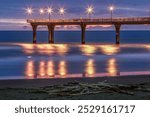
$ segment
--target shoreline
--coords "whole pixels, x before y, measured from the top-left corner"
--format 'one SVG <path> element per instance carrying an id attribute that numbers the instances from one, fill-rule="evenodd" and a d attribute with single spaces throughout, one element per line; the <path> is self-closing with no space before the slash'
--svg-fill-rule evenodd
<path id="1" fill-rule="evenodd" d="M 93 83 L 102 82 L 104 81 L 108 83 L 117 84 L 126 84 L 128 85 L 145 83 L 149 82 L 150 84 L 150 75 L 127 75 L 125 76 L 114 76 L 98 77 L 91 77 L 87 78 L 89 77 L 79 78 L 63 78 L 47 79 L 49 78 L 41 79 L 16 79 L 0 80 L 0 88 L 31 88 L 43 87 L 53 85 L 60 85 L 65 84 L 70 82 L 74 82 L 89 83 Z"/>

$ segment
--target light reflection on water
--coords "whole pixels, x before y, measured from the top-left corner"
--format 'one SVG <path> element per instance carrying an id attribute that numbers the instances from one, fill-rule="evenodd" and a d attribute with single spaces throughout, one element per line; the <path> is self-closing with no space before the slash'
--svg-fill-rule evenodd
<path id="1" fill-rule="evenodd" d="M 139 68 L 145 70 L 146 65 L 146 70 L 149 70 L 150 70 L 150 62 L 147 56 L 149 55 L 150 49 L 150 45 L 146 44 L 142 44 L 138 45 L 134 44 L 132 45 L 128 44 L 120 45 L 89 45 L 57 44 L 51 44 L 53 45 L 47 44 L 14 44 L 16 48 L 17 46 L 21 47 L 21 48 L 18 52 L 18 56 L 16 56 L 16 50 L 10 52 L 13 56 L 13 52 L 16 58 L 19 58 L 20 62 L 20 63 L 24 68 L 20 69 L 15 67 L 17 72 L 22 76 L 22 73 L 19 73 L 23 69 L 23 74 L 27 79 L 40 78 L 56 78 L 77 77 L 97 77 L 97 75 L 102 75 L 100 74 L 106 73 L 110 75 L 108 76 L 115 76 L 126 70 L 130 71 L 130 66 L 133 72 L 140 69 L 136 66 L 140 66 Z M 9 67 L 8 67 L 7 67 L 1 72 L 5 71 L 10 72 L 5 69 L 9 69 Z M 16 60 L 16 63 L 10 63 L 14 65 L 15 65 L 19 64 Z M 8 58 L 11 59 L 12 55 Z M 145 56 L 141 56 L 141 54 L 143 55 Z M 133 52 L 134 54 L 130 53 Z"/>
<path id="2" fill-rule="evenodd" d="M 95 63 L 94 59 L 89 59 L 83 64 L 84 68 L 84 69 L 78 73 L 69 74 L 68 72 L 69 70 L 67 66 L 68 66 L 67 62 L 63 60 L 59 61 L 60 62 L 55 62 L 51 60 L 45 61 L 39 61 L 37 64 L 32 60 L 27 61 L 25 71 L 25 75 L 27 79 L 38 78 L 53 78 L 57 77 L 61 78 L 74 77 L 78 76 L 83 77 L 96 77 L 98 73 L 97 74 L 96 69 L 98 69 Z M 110 76 L 116 76 L 117 74 L 118 69 L 117 66 L 116 59 L 112 58 L 108 60 L 106 64 L 107 64 L 107 71 Z M 39 69 L 34 69 L 37 68 Z M 80 65 L 79 67 L 81 67 Z M 78 69 L 77 67 L 76 69 Z"/>
<path id="3" fill-rule="evenodd" d="M 27 54 L 32 54 L 37 53 L 43 55 L 43 54 L 46 55 L 50 55 L 56 53 L 59 55 L 64 55 L 68 52 L 69 48 L 68 50 L 68 45 L 61 44 L 57 45 L 43 44 L 35 44 L 37 45 L 33 44 L 18 44 L 23 48 L 23 52 Z"/>
<path id="4" fill-rule="evenodd" d="M 85 70 L 86 76 L 94 76 L 96 72 L 95 69 L 96 65 L 95 67 L 94 60 L 92 59 L 90 59 L 86 61 Z"/>
<path id="5" fill-rule="evenodd" d="M 107 69 L 108 73 L 112 76 L 116 76 L 118 71 L 116 60 L 115 58 L 111 58 L 113 59 L 109 59 L 107 65 L 108 65 Z"/>
<path id="6" fill-rule="evenodd" d="M 40 74 L 37 74 L 41 77 L 47 76 L 46 75 L 46 65 L 45 61 L 40 61 L 39 66 L 39 72 L 38 73 Z"/>
<path id="7" fill-rule="evenodd" d="M 60 60 L 58 69 L 58 73 L 61 77 L 65 77 L 67 74 L 67 66 L 65 61 L 61 61 Z"/>
<path id="8" fill-rule="evenodd" d="M 35 74 L 35 67 L 34 69 L 35 65 L 34 67 L 34 62 L 31 60 L 27 62 L 26 66 L 25 75 L 26 75 L 28 79 L 30 79 L 34 78 Z"/>
<path id="9" fill-rule="evenodd" d="M 113 55 L 118 53 L 119 51 L 120 53 L 120 47 L 116 45 L 108 45 L 106 46 L 99 46 L 100 48 L 100 52 L 101 50 L 103 54 L 108 55 Z"/>
<path id="10" fill-rule="evenodd" d="M 23 48 L 23 52 L 25 52 L 27 54 L 33 54 L 37 52 L 37 53 L 42 54 L 48 55 L 56 53 L 59 55 L 64 55 L 68 53 L 70 49 L 70 47 L 66 44 L 67 45 L 63 44 L 58 44 L 54 45 L 46 44 L 35 44 L 37 45 L 31 44 L 21 44 L 19 45 Z M 76 46 L 80 51 L 80 53 L 81 51 L 83 55 L 91 56 L 96 53 L 97 50 L 98 52 L 100 48 L 100 52 L 101 52 L 106 55 L 113 55 L 118 53 L 119 51 L 120 53 L 120 47 L 115 45 L 99 45 L 101 46 L 97 45 L 84 45 L 80 46 Z"/>
<path id="11" fill-rule="evenodd" d="M 80 51 L 85 55 L 91 56 L 92 55 L 96 52 L 96 47 L 91 45 L 84 45 L 80 47 Z"/>
<path id="12" fill-rule="evenodd" d="M 38 44 L 34 45 L 30 44 L 21 44 L 22 48 L 23 46 L 23 51 L 27 54 L 33 54 L 35 53 L 43 55 L 50 55 L 55 53 L 56 54 L 61 56 L 65 55 L 69 53 L 70 48 L 68 45 L 62 44 L 51 45 L 47 44 Z M 46 61 L 40 61 L 39 64 L 39 69 L 37 77 L 42 78 L 47 77 L 56 77 L 56 75 L 59 75 L 59 77 L 67 77 L 69 73 L 68 72 L 67 65 L 66 61 L 62 60 L 60 60 L 58 64 L 55 64 L 54 61 L 50 60 Z M 93 56 L 100 48 L 100 52 L 101 52 L 105 55 L 113 55 L 117 54 L 120 50 L 120 47 L 115 45 L 81 45 L 83 46 L 79 45 L 81 46 L 77 46 L 82 55 L 87 56 Z M 92 77 L 96 76 L 96 67 L 97 69 L 94 59 L 89 59 L 85 61 L 84 70 L 80 72 L 85 76 Z M 116 75 L 117 71 L 116 59 L 114 57 L 113 59 L 109 59 L 107 62 L 107 72 L 112 76 Z M 33 73 L 36 73 L 37 70 L 29 72 L 27 72 L 30 66 L 28 62 L 27 63 L 26 72 L 26 76 L 28 77 L 34 76 Z M 56 68 L 57 66 L 57 70 Z"/>
<path id="13" fill-rule="evenodd" d="M 26 78 L 30 79 L 35 78 L 52 78 L 56 76 L 54 75 L 56 75 L 62 78 L 65 77 L 67 77 L 67 66 L 66 61 L 61 60 L 63 61 L 61 61 L 57 64 L 53 63 L 55 62 L 50 60 L 48 61 L 43 61 L 43 60 L 38 62 L 38 64 L 34 64 L 36 63 L 32 61 L 34 60 L 31 60 L 27 61 L 25 70 L 25 74 Z M 55 69 L 55 64 L 58 67 L 56 68 Z M 34 69 L 37 68 L 36 70 Z"/>
<path id="14" fill-rule="evenodd" d="M 50 77 L 54 77 L 55 73 L 55 69 L 54 62 L 50 60 L 49 62 L 48 60 L 47 71 L 47 75 Z"/>

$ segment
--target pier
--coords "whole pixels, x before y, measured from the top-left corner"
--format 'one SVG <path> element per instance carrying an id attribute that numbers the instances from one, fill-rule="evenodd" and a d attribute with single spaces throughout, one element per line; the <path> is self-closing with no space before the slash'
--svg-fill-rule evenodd
<path id="1" fill-rule="evenodd" d="M 134 17 L 132 18 L 105 18 L 89 19 L 55 19 L 57 20 L 51 19 L 28 19 L 27 22 L 28 24 L 29 22 L 32 27 L 33 31 L 33 43 L 36 44 L 37 42 L 36 38 L 37 34 L 37 27 L 40 26 L 47 26 L 48 30 L 48 42 L 52 44 L 55 42 L 54 39 L 54 31 L 56 26 L 59 25 L 79 25 L 81 28 L 81 43 L 84 44 L 86 43 L 86 36 L 85 38 L 86 31 L 86 27 L 89 25 L 113 25 L 115 26 L 116 34 L 116 44 L 120 44 L 120 34 L 121 26 L 124 25 L 146 25 L 150 24 L 150 17 Z"/>

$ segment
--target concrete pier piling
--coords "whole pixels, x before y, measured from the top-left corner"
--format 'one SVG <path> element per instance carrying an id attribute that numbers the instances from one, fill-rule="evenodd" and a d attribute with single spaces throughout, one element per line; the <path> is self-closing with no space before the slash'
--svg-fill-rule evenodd
<path id="1" fill-rule="evenodd" d="M 54 33 L 55 25 L 48 25 L 48 41 L 51 45 L 52 44 L 54 43 Z"/>

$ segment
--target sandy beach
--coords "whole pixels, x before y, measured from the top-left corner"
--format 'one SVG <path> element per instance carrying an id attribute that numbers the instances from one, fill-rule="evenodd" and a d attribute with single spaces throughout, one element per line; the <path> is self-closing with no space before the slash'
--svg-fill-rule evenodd
<path id="1" fill-rule="evenodd" d="M 132 76 L 118 76 L 112 77 L 92 78 L 79 78 L 65 79 L 61 78 L 55 79 L 44 79 L 24 80 L 1 80 L 0 83 L 0 98 L 1 100 L 5 99 L 12 100 L 33 100 L 31 99 L 40 100 L 49 100 L 54 99 L 52 100 L 59 99 L 77 99 L 82 100 L 86 99 L 93 100 L 104 100 L 102 99 L 109 100 L 129 100 L 127 99 L 134 100 L 149 100 L 150 98 L 150 75 L 137 75 Z"/>

